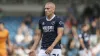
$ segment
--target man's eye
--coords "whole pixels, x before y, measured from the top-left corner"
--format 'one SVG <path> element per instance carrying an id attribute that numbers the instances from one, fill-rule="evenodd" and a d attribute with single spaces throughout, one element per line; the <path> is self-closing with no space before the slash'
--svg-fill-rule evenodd
<path id="1" fill-rule="evenodd" d="M 44 9 L 48 9 L 50 8 L 46 8 Z"/>

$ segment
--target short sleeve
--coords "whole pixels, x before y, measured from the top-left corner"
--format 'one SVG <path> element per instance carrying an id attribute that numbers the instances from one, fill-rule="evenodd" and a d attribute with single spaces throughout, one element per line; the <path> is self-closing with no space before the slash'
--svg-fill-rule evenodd
<path id="1" fill-rule="evenodd" d="M 78 34 L 80 35 L 77 37 L 82 38 L 82 34 Z"/>
<path id="2" fill-rule="evenodd" d="M 7 35 L 7 39 L 9 36 L 9 32 L 10 31 L 6 30 Z"/>
<path id="3" fill-rule="evenodd" d="M 60 27 L 64 28 L 64 22 L 59 18 L 57 21 L 57 26 Z"/>

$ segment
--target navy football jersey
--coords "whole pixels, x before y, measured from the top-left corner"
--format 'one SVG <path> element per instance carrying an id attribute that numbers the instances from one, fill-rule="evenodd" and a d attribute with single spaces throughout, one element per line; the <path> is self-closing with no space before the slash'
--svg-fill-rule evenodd
<path id="1" fill-rule="evenodd" d="M 89 47 L 89 43 L 90 35 L 87 33 L 83 33 L 79 35 L 79 38 L 82 38 L 86 48 L 88 49 Z M 81 45 L 80 48 L 81 51 L 83 49 Z"/>
<path id="2" fill-rule="evenodd" d="M 44 18 L 43 16 L 43 18 L 39 20 L 39 29 L 41 30 L 42 34 L 42 40 L 41 47 L 42 49 L 46 49 L 53 43 L 56 38 L 58 34 L 57 33 L 57 28 L 60 27 L 64 27 L 64 24 L 58 16 L 55 16 L 52 20 L 48 21 L 45 16 Z M 60 49 L 61 48 L 60 43 L 60 41 L 54 48 L 56 49 Z"/>

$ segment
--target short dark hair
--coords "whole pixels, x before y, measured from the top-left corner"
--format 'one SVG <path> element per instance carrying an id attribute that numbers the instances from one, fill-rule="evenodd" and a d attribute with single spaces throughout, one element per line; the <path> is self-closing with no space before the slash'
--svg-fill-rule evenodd
<path id="1" fill-rule="evenodd" d="M 84 23 L 84 25 L 83 23 L 81 27 L 83 28 L 83 27 L 88 25 Z"/>
<path id="2" fill-rule="evenodd" d="M 3 24 L 4 25 L 3 21 L 2 23 L 1 21 L 0 24 Z"/>

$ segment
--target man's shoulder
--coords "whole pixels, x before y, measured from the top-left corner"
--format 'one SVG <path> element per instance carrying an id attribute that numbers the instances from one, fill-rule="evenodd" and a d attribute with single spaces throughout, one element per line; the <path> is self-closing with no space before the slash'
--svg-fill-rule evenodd
<path id="1" fill-rule="evenodd" d="M 57 21 L 62 20 L 62 17 L 58 16 L 55 16 L 55 17 Z"/>
<path id="2" fill-rule="evenodd" d="M 57 16 L 54 17 L 60 19 L 60 16 L 55 15 Z"/>
<path id="3" fill-rule="evenodd" d="M 46 19 L 45 15 L 44 17 L 42 17 L 38 20 L 41 21 Z"/>
<path id="4" fill-rule="evenodd" d="M 58 16 L 56 16 L 55 19 L 56 22 L 63 22 L 64 24 L 62 17 Z"/>
<path id="5" fill-rule="evenodd" d="M 8 33 L 10 32 L 6 29 L 3 30 L 7 33 Z"/>

